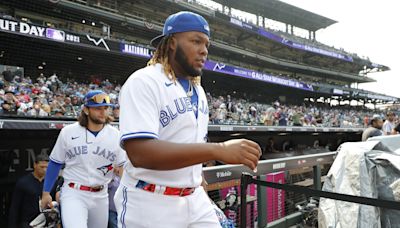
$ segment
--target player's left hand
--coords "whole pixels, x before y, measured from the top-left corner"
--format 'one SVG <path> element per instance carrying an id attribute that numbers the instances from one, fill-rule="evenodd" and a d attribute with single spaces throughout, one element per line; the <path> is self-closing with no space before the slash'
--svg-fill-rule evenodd
<path id="1" fill-rule="evenodd" d="M 42 193 L 41 204 L 41 208 L 44 209 L 49 208 L 53 208 L 52 199 L 52 198 L 49 192 L 44 192 Z"/>

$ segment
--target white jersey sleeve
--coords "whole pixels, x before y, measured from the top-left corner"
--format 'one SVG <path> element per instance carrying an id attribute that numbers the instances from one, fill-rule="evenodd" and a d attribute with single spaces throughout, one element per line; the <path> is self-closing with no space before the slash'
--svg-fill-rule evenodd
<path id="1" fill-rule="evenodd" d="M 146 77 L 136 77 L 132 75 L 127 81 L 123 87 L 122 87 L 119 99 L 120 103 L 120 128 L 121 136 L 120 141 L 122 148 L 124 140 L 135 138 L 150 138 L 159 139 L 159 114 L 160 113 L 158 101 L 159 94 L 156 94 L 156 88 L 152 88 Z M 134 73 L 135 74 L 140 74 L 141 70 Z"/>
<path id="2" fill-rule="evenodd" d="M 55 145 L 54 146 L 50 155 L 49 158 L 53 161 L 60 164 L 64 164 L 66 159 L 65 144 L 64 134 L 65 135 L 63 128 L 59 134 Z"/>

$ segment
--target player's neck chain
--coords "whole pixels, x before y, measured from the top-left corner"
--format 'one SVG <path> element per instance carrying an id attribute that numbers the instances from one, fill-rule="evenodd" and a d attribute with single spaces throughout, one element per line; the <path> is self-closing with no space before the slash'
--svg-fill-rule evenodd
<path id="1" fill-rule="evenodd" d="M 86 132 L 85 136 L 86 135 L 85 139 L 86 137 L 86 144 L 91 144 L 94 142 L 89 142 L 88 139 L 88 131 L 90 131 L 92 134 L 92 130 L 91 132 L 88 128 L 87 126 L 85 129 L 85 134 Z M 98 133 L 104 128 L 105 124 L 103 124 L 103 126 L 101 130 L 99 131 L 98 132 Z"/>
<path id="2" fill-rule="evenodd" d="M 189 79 L 188 83 L 189 81 L 189 85 L 187 90 L 186 92 L 184 87 L 178 79 L 178 81 L 179 83 L 183 89 L 186 93 L 186 94 L 188 97 L 192 97 L 194 93 L 194 88 L 192 83 Z"/>
<path id="3" fill-rule="evenodd" d="M 86 127 L 85 132 L 86 130 L 85 134 L 86 132 L 86 144 L 91 144 L 94 142 L 88 142 L 88 131 L 89 131 Z"/>
<path id="4" fill-rule="evenodd" d="M 191 81 L 189 81 L 189 86 L 188 91 L 186 91 L 187 96 L 189 97 L 193 96 L 193 86 Z"/>

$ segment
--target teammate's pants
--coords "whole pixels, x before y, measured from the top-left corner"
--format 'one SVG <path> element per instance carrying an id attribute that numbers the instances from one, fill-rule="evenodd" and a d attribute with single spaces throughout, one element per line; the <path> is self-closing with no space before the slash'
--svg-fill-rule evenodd
<path id="1" fill-rule="evenodd" d="M 176 196 L 166 196 L 161 194 L 149 192 L 144 190 L 133 187 L 128 188 L 121 183 L 115 195 L 114 200 L 118 215 L 118 228 L 152 228 L 156 227 L 171 228 L 221 228 L 219 222 L 210 200 L 202 187 L 198 187 L 191 195 L 182 197 Z"/>
<path id="2" fill-rule="evenodd" d="M 74 189 L 64 184 L 61 190 L 61 194 L 60 199 L 61 210 L 62 224 L 64 228 L 107 228 L 108 220 L 109 205 L 108 200 L 107 188 L 105 188 L 99 192 L 91 192 Z"/>

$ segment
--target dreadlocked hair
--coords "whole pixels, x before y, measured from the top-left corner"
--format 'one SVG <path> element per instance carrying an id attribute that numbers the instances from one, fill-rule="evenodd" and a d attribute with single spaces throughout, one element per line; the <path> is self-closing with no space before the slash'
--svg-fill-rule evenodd
<path id="1" fill-rule="evenodd" d="M 162 65 L 165 74 L 168 78 L 176 83 L 177 79 L 175 74 L 170 64 L 169 63 L 169 49 L 171 41 L 173 36 L 172 35 L 168 35 L 168 36 L 163 37 L 157 46 L 157 48 L 152 57 L 148 62 L 147 65 L 148 66 L 154 65 L 158 63 Z M 200 75 L 196 77 L 193 77 L 190 81 L 195 85 L 200 85 L 201 79 Z"/>

